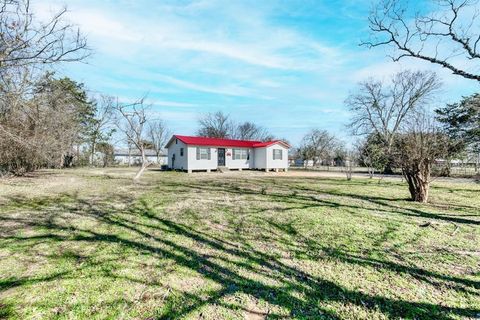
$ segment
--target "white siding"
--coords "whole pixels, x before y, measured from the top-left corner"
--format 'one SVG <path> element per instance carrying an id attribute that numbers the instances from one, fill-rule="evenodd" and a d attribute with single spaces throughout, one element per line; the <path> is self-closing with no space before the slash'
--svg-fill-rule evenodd
<path id="1" fill-rule="evenodd" d="M 267 167 L 266 156 L 266 148 L 258 148 L 254 149 L 254 168 L 259 169 L 264 169 Z"/>
<path id="2" fill-rule="evenodd" d="M 209 147 L 205 146 L 188 146 L 188 165 L 187 170 L 216 170 L 218 166 L 218 148 L 222 147 L 213 146 Z M 229 147 L 225 147 L 225 167 L 232 169 L 247 169 L 254 168 L 254 149 L 250 149 L 250 159 L 245 159 L 233 160 L 233 148 Z M 204 148 L 210 148 L 210 152 L 211 156 L 210 160 L 203 159 L 197 160 L 196 155 L 197 147 Z"/>
<path id="3" fill-rule="evenodd" d="M 255 148 L 255 169 L 284 169 L 288 168 L 288 149 L 280 143 L 275 144 L 267 147 L 261 148 Z M 273 149 L 282 149 L 282 160 L 273 160 Z"/>
<path id="4" fill-rule="evenodd" d="M 245 169 L 254 168 L 254 149 L 242 148 L 232 148 L 228 147 L 230 148 L 225 148 L 226 150 L 226 166 L 230 169 Z M 249 153 L 250 151 L 250 158 L 248 159 L 240 159 L 234 160 L 233 157 L 233 149 L 241 149 L 248 150 Z"/>
<path id="5" fill-rule="evenodd" d="M 168 167 L 171 169 L 187 170 L 188 168 L 187 147 L 184 143 L 179 140 L 178 139 L 178 143 L 176 143 L 175 138 L 168 147 Z M 184 148 L 184 153 L 182 157 L 181 155 L 180 148 Z M 172 158 L 175 153 L 175 160 L 172 167 Z"/>
<path id="6" fill-rule="evenodd" d="M 283 169 L 288 168 L 288 149 L 281 144 L 277 143 L 266 148 L 266 154 L 267 168 L 270 169 Z M 282 159 L 280 160 L 274 160 L 273 157 L 273 151 L 274 149 L 278 149 L 282 150 Z"/>
<path id="7" fill-rule="evenodd" d="M 216 147 L 200 146 L 198 147 L 202 148 L 210 148 L 210 153 L 211 157 L 210 160 L 204 159 L 197 160 L 196 155 L 197 146 L 188 146 L 188 170 L 198 170 L 217 169 L 217 163 L 218 155 Z"/>

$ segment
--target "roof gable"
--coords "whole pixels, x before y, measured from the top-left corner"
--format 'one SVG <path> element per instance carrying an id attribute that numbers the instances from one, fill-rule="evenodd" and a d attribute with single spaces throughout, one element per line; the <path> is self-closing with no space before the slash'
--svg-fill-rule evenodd
<path id="1" fill-rule="evenodd" d="M 256 148 L 267 147 L 275 144 L 279 144 L 287 148 L 288 150 L 290 147 L 290 145 L 285 142 L 281 140 L 273 140 L 271 141 L 263 142 L 255 144 L 253 147 Z"/>

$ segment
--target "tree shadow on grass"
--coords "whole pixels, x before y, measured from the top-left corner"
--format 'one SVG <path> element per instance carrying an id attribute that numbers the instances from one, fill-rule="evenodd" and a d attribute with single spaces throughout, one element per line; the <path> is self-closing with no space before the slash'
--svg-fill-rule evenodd
<path id="1" fill-rule="evenodd" d="M 394 205 L 392 200 L 385 197 L 381 197 L 369 195 L 355 194 L 350 193 L 346 192 L 333 192 L 328 190 L 326 191 L 322 191 L 322 193 L 327 194 L 334 196 L 344 197 L 369 202 L 383 207 L 387 207 L 394 210 L 398 213 L 403 215 L 415 217 L 419 217 L 442 221 L 463 224 L 480 225 L 480 213 L 477 215 L 470 215 L 479 218 L 479 220 L 469 219 L 463 218 L 460 216 L 455 215 L 439 214 L 427 212 L 419 209 L 403 206 Z M 302 190 L 311 192 L 315 190 L 306 188 L 302 188 Z M 474 208 L 462 206 L 462 209 L 472 209 Z M 401 200 L 407 200 L 405 199 L 398 199 Z"/>
<path id="2" fill-rule="evenodd" d="M 174 299 L 182 304 L 168 300 L 157 318 L 180 319 L 208 305 L 218 305 L 236 312 L 240 309 L 249 312 L 256 312 L 239 305 L 225 302 L 225 298 L 237 294 L 245 294 L 289 312 L 266 312 L 269 318 L 295 317 L 336 319 L 341 317 L 329 308 L 321 307 L 322 302 L 356 306 L 372 312 L 380 312 L 389 317 L 433 319 L 451 319 L 457 316 L 475 316 L 480 310 L 473 308 L 452 307 L 432 303 L 401 300 L 349 289 L 329 280 L 320 278 L 286 262 L 270 253 L 253 248 L 239 238 L 232 242 L 194 226 L 172 220 L 152 208 L 147 201 L 138 201 L 122 195 L 103 201 L 84 200 L 74 196 L 70 201 L 55 203 L 56 212 L 50 213 L 66 212 L 94 221 L 104 227 L 100 229 L 79 227 L 67 221 L 39 215 L 35 217 L 2 216 L 0 221 L 17 223 L 20 227 L 27 226 L 46 231 L 44 234 L 21 236 L 6 233 L 0 240 L 5 245 L 21 245 L 25 241 L 25 249 L 34 247 L 40 241 L 48 239 L 54 243 L 86 243 L 107 245 L 114 244 L 161 259 L 171 259 L 177 265 L 188 269 L 220 285 L 220 289 L 210 291 L 206 297 L 186 292 L 178 292 Z M 441 275 L 421 269 L 399 265 L 392 262 L 367 259 L 326 247 L 311 239 L 303 239 L 291 224 L 273 224 L 279 232 L 271 241 L 289 241 L 307 251 L 319 248 L 329 256 L 345 263 L 392 270 L 415 276 L 421 281 L 455 282 L 467 287 L 478 288 L 478 283 Z M 274 195 L 266 194 L 266 201 L 285 199 L 286 203 L 293 206 L 319 205 L 342 206 L 342 204 L 325 202 L 315 203 L 316 199 L 309 196 Z M 68 273 L 41 277 L 9 279 L 0 287 L 0 292 L 9 288 L 69 277 Z M 38 201 L 32 209 L 48 210 L 52 203 L 45 200 L 39 207 Z M 26 208 L 30 199 L 10 199 Z M 248 194 L 248 190 L 231 188 L 227 192 Z M 236 231 L 229 228 L 221 232 L 234 236 Z M 209 187 L 203 191 L 216 192 L 218 187 Z M 200 186 L 193 185 L 188 187 L 196 191 Z M 125 204 L 124 209 L 118 209 L 118 203 Z M 190 244 L 202 245 L 203 251 Z M 174 187 L 169 193 L 176 194 Z M 109 277 L 119 277 L 115 273 Z"/>
<path id="3" fill-rule="evenodd" d="M 11 304 L 2 303 L 0 300 L 0 319 L 8 319 L 14 316 L 15 314 L 14 310 L 14 306 Z"/>
<path id="4" fill-rule="evenodd" d="M 295 185 L 294 189 L 303 193 L 292 193 L 289 188 L 284 192 L 272 191 L 265 194 L 272 200 L 280 201 L 291 204 L 298 203 L 303 203 L 304 207 L 299 207 L 299 209 L 314 207 L 316 202 L 321 206 L 341 207 L 353 209 L 365 209 L 365 206 L 346 204 L 344 200 L 343 203 L 329 199 L 320 198 L 318 195 L 323 196 L 327 195 L 339 198 L 359 200 L 376 205 L 375 211 L 379 212 L 390 213 L 394 211 L 399 214 L 409 216 L 462 224 L 480 225 L 480 214 L 470 216 L 478 217 L 478 220 L 472 219 L 462 218 L 462 216 L 432 213 L 411 207 L 394 205 L 393 202 L 398 201 L 405 201 L 409 199 L 393 199 L 385 197 L 349 193 L 344 191 L 340 192 L 332 190 L 318 190 L 301 186 Z M 212 192 L 223 192 L 241 195 L 249 194 L 258 196 L 260 192 L 247 187 L 225 188 L 226 184 L 219 183 L 209 184 L 201 183 L 189 184 L 190 188 Z M 173 187 L 183 183 L 172 183 Z M 473 209 L 468 207 L 462 207 L 464 208 Z"/>
<path id="5" fill-rule="evenodd" d="M 210 183 L 203 181 L 197 183 L 175 182 L 165 182 L 164 187 L 173 189 L 178 188 L 184 189 L 188 188 L 203 192 L 214 193 L 225 193 L 243 196 L 248 195 L 253 195 L 261 198 L 254 201 L 258 202 L 261 201 L 269 203 L 279 202 L 289 205 L 285 208 L 275 208 L 279 211 L 296 210 L 323 207 L 327 207 L 348 209 L 351 214 L 357 214 L 357 210 L 371 209 L 378 213 L 389 215 L 393 213 L 411 217 L 429 219 L 444 222 L 474 226 L 480 225 L 480 219 L 480 215 L 471 215 L 479 219 L 471 219 L 453 214 L 441 214 L 433 213 L 407 206 L 401 206 L 393 204 L 394 201 L 384 197 L 347 193 L 329 190 L 324 190 L 320 191 L 295 185 L 293 194 L 290 186 L 284 189 L 276 186 L 274 191 L 265 192 L 265 186 L 263 190 L 256 190 L 252 189 L 247 186 L 233 186 L 229 183 L 215 181 Z M 360 204 L 350 204 L 349 199 L 358 200 L 364 202 Z M 258 209 L 252 213 L 259 213 L 267 209 Z M 405 199 L 396 199 L 396 201 L 405 201 Z M 167 190 L 162 189 L 163 193 Z"/>

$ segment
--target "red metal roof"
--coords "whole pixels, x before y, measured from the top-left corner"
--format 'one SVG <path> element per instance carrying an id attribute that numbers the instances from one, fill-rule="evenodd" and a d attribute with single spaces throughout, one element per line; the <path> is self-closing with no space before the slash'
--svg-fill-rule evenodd
<path id="1" fill-rule="evenodd" d="M 184 143 L 188 145 L 214 146 L 236 147 L 251 148 L 266 147 L 276 143 L 280 143 L 288 147 L 288 144 L 284 143 L 283 141 L 277 140 L 266 142 L 246 140 L 223 139 L 191 136 L 174 135 L 173 137 L 177 138 Z"/>

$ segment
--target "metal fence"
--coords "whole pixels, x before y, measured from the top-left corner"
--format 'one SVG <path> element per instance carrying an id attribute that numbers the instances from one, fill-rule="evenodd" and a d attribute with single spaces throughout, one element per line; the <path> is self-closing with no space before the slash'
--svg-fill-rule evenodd
<path id="1" fill-rule="evenodd" d="M 369 171 L 367 167 L 356 166 L 352 168 L 348 168 L 344 166 L 316 166 L 314 167 L 310 166 L 306 167 L 302 166 L 291 166 L 290 169 L 299 170 L 313 171 L 334 172 L 345 172 L 349 169 L 356 173 L 363 173 L 367 174 Z M 474 176 L 480 174 L 480 168 L 473 166 L 455 166 L 450 168 L 450 176 Z M 432 169 L 432 175 L 442 175 L 442 172 L 444 172 L 445 168 L 444 166 L 439 166 L 435 165 Z M 401 175 L 401 171 L 398 169 L 393 172 Z M 376 171 L 375 174 L 381 173 Z"/>

